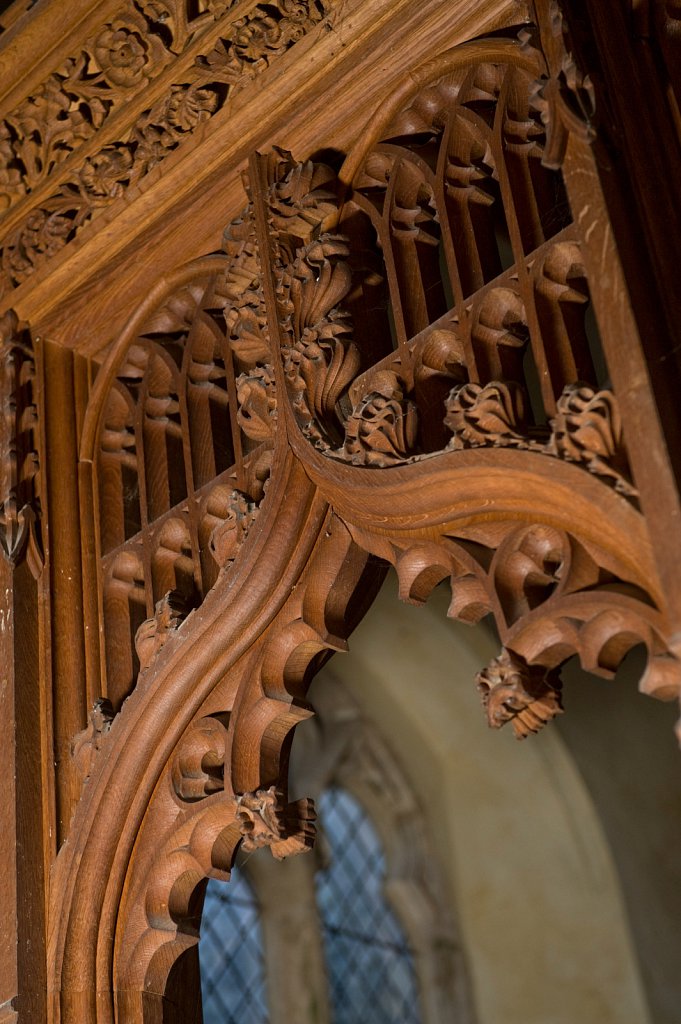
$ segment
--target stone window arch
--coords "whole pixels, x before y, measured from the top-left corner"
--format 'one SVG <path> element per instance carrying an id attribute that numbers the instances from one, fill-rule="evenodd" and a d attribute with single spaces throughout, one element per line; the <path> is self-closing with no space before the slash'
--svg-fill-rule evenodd
<path id="1" fill-rule="evenodd" d="M 320 808 L 319 843 L 311 856 L 276 862 L 264 850 L 243 857 L 237 872 L 248 881 L 260 909 L 264 956 L 268 965 L 268 997 L 271 1024 L 307 1020 L 312 1005 L 318 1020 L 332 1022 L 342 999 L 342 989 L 332 992 L 333 954 L 325 945 L 325 915 L 319 899 L 318 885 L 334 853 L 325 834 L 323 811 L 337 793 L 352 816 L 364 817 L 369 825 L 369 838 L 385 859 L 385 874 L 380 885 L 381 912 L 392 918 L 408 950 L 406 993 L 412 983 L 409 1009 L 420 1024 L 470 1024 L 473 1020 L 467 975 L 450 896 L 445 889 L 413 789 L 390 749 L 389 742 L 361 711 L 343 685 L 321 674 L 312 694 L 315 716 L 296 734 L 291 771 L 292 792 L 310 793 Z M 208 900 L 203 915 L 218 905 L 220 883 L 212 883 L 215 902 Z M 211 924 L 211 959 L 220 941 Z M 353 861 L 355 856 L 351 842 L 343 852 Z M 354 866 L 359 875 L 366 866 L 361 857 Z M 210 975 L 209 987 L 219 984 L 215 974 Z M 242 996 L 234 991 L 233 998 L 238 1002 Z M 198 947 L 201 961 L 203 937 Z"/>

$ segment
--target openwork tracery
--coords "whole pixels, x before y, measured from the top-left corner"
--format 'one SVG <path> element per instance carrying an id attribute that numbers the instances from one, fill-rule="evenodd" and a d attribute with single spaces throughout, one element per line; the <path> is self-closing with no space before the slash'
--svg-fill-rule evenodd
<path id="1" fill-rule="evenodd" d="M 64 1024 L 93 1011 L 95 991 L 116 992 L 118 1019 L 140 1020 L 169 995 L 175 967 L 196 950 L 204 878 L 227 878 L 238 844 L 268 845 L 276 857 L 310 848 L 315 814 L 308 802 L 287 800 L 287 758 L 293 729 L 311 712 L 304 699 L 313 674 L 347 637 L 370 601 L 380 573 L 373 558 L 396 565 L 403 599 L 421 603 L 444 578 L 452 582 L 451 616 L 472 623 L 493 614 L 504 650 L 477 678 L 490 725 L 509 723 L 523 738 L 562 710 L 559 666 L 575 653 L 585 668 L 610 675 L 633 644 L 644 643 L 650 657 L 642 688 L 663 697 L 679 691 L 664 599 L 623 437 L 622 416 L 590 313 L 584 233 L 572 213 L 561 173 L 545 168 L 548 83 L 542 56 L 527 34 L 522 41 L 495 38 L 447 52 L 415 76 L 339 170 L 276 150 L 249 160 L 249 209 L 227 229 L 223 251 L 181 268 L 147 300 L 115 343 L 93 386 L 80 442 L 87 543 L 100 600 L 86 625 L 102 639 L 102 704 L 74 750 L 88 780 L 55 877 L 69 879 L 66 913 L 55 907 L 54 970 L 80 986 L 61 1010 Z M 97 910 L 91 921 L 79 920 L 74 893 Z M 97 861 L 89 836 L 102 833 Z"/>
<path id="2" fill-rule="evenodd" d="M 96 467 L 103 636 L 105 644 L 107 693 L 116 706 L 129 693 L 140 667 L 146 668 L 164 633 L 178 624 L 198 604 L 230 564 L 256 518 L 270 472 L 276 416 L 276 404 L 261 291 L 259 265 L 252 238 L 252 224 L 248 218 L 226 233 L 224 259 L 208 275 L 199 264 L 195 278 L 150 315 L 123 351 L 101 413 L 95 400 L 91 417 L 100 431 Z"/>
<path id="3" fill-rule="evenodd" d="M 651 655 L 643 688 L 663 696 L 675 690 L 677 667 L 666 646 L 664 617 L 656 606 L 650 577 L 621 560 L 623 546 L 603 544 L 587 522 L 608 505 L 609 526 L 642 524 L 624 444 L 618 400 L 607 382 L 607 368 L 592 315 L 580 231 L 573 222 L 561 174 L 543 167 L 545 132 L 527 44 L 504 59 L 467 61 L 416 92 L 408 106 L 381 126 L 380 139 L 356 167 L 352 190 L 334 217 L 329 173 L 320 167 L 292 165 L 282 154 L 256 165 L 268 202 L 272 273 L 283 365 L 293 415 L 307 443 L 291 442 L 360 545 L 397 565 L 405 599 L 423 601 L 434 584 L 449 575 L 453 593 L 450 615 L 472 622 L 492 611 L 505 647 L 499 663 L 481 674 L 480 685 L 492 726 L 513 719 L 519 737 L 536 730 L 561 709 L 554 669 L 574 652 L 593 671 L 610 674 L 628 648 L 642 641 Z M 509 669 L 514 681 L 506 700 L 489 680 Z M 375 475 L 392 494 L 384 509 L 376 504 Z M 405 509 L 399 529 L 385 526 L 388 507 Z M 417 540 L 419 523 L 436 531 Z M 436 478 L 447 490 L 451 504 L 436 489 Z M 377 241 L 381 259 L 367 258 Z M 648 543 L 641 532 L 640 554 Z"/>

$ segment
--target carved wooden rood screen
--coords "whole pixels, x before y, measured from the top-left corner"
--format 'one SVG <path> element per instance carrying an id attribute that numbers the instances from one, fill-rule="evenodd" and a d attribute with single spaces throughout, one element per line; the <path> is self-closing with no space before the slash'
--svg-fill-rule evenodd
<path id="1" fill-rule="evenodd" d="M 450 617 L 473 624 L 492 614 L 502 649 L 476 680 L 487 722 L 527 738 L 564 709 L 559 667 L 576 654 L 584 669 L 610 677 L 632 646 L 647 648 L 642 691 L 668 700 L 679 694 L 677 573 L 656 533 L 678 512 L 677 492 L 603 188 L 593 85 L 572 59 L 557 5 L 540 3 L 537 22 L 445 49 L 396 83 L 342 162 L 336 154 L 300 160 L 283 149 L 263 147 L 248 157 L 243 214 L 225 227 L 221 248 L 164 272 L 93 370 L 76 376 L 72 431 L 79 468 L 73 513 L 81 527 L 72 551 L 82 578 L 85 699 L 74 715 L 82 731 L 55 722 L 55 750 L 66 734 L 72 761 L 55 783 L 63 840 L 50 871 L 49 903 L 31 919 L 48 937 L 43 994 L 6 1000 L 2 1022 L 28 1006 L 27 1021 L 199 1021 L 197 947 L 206 878 L 228 879 L 237 849 L 268 846 L 277 859 L 309 849 L 315 840 L 313 803 L 287 799 L 287 761 L 295 726 L 312 713 L 304 698 L 312 677 L 334 652 L 342 652 L 391 564 L 396 568 L 402 600 L 422 604 L 436 585 L 450 581 Z M 8 292 L 44 269 L 114 202 L 238 91 L 239 74 L 251 78 L 330 17 L 333 2 L 283 0 L 215 35 L 228 4 L 205 3 L 199 21 L 215 46 L 208 60 L 197 52 L 197 25 L 176 14 L 164 28 L 160 4 L 138 3 L 134 16 L 97 36 L 91 65 L 61 69 L 81 99 L 69 108 L 69 138 L 39 138 L 23 113 L 0 125 L 9 226 L 3 235 L 3 283 Z M 40 473 L 58 412 L 49 388 L 33 390 L 50 372 L 40 339 L 10 311 L 3 318 L 3 573 L 17 613 L 2 641 L 13 665 L 21 628 L 40 642 L 25 659 L 48 662 L 46 588 L 59 541 L 55 480 L 45 502 Z M 139 92 L 161 65 L 189 53 L 164 122 Z M 92 135 L 117 116 L 117 87 L 127 89 L 139 119 L 127 142 L 93 150 Z M 71 181 L 79 144 L 91 146 L 86 175 Z M 98 123 L 75 117 L 87 99 Z M 264 33 L 264 56 L 253 55 L 257 32 Z M 46 739 L 19 739 L 16 754 Z"/>

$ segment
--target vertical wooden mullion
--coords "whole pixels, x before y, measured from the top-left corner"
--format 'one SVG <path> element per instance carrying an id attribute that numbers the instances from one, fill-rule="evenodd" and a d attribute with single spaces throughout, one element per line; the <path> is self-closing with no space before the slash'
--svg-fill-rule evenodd
<path id="1" fill-rule="evenodd" d="M 448 215 L 447 202 L 444 186 L 445 166 L 447 158 L 450 134 L 452 129 L 452 119 L 451 114 L 447 119 L 447 123 L 442 135 L 440 145 L 434 183 L 434 191 L 440 226 L 443 247 L 449 280 L 453 295 L 455 308 L 460 311 L 464 298 L 456 253 L 454 247 Z"/>
<path id="2" fill-rule="evenodd" d="M 189 378 L 189 366 L 192 356 L 194 322 L 192 322 L 185 346 L 180 373 L 180 388 L 178 397 L 180 404 L 180 416 L 182 428 L 187 498 L 187 515 L 192 554 L 194 582 L 197 592 L 202 598 L 204 593 L 198 532 L 198 524 L 196 520 L 196 483 L 194 473 L 194 450 L 195 442 L 193 424 L 193 410 L 190 416 L 189 390 L 191 386 Z M 207 287 L 201 301 L 204 301 L 209 288 Z"/>
<path id="3" fill-rule="evenodd" d="M 384 199 L 382 216 L 377 225 L 379 243 L 383 251 L 384 261 L 388 282 L 395 329 L 398 345 L 398 350 L 402 356 L 408 358 L 408 335 L 400 288 L 399 274 L 397 268 L 397 262 L 395 258 L 390 221 L 390 212 L 392 208 L 396 178 L 399 172 L 399 159 L 396 159 Z"/>
<path id="4" fill-rule="evenodd" d="M 510 182 L 506 167 L 501 126 L 506 95 L 509 87 L 509 79 L 507 75 L 503 85 L 496 113 L 493 138 L 494 154 L 503 206 L 506 217 L 518 278 L 520 294 L 524 304 L 530 337 L 530 343 L 539 381 L 542 404 L 547 417 L 554 416 L 556 408 L 556 396 L 543 343 L 543 339 L 535 304 L 533 277 L 527 266 L 518 219 Z"/>
<path id="5" fill-rule="evenodd" d="M 243 491 L 246 486 L 246 478 L 241 430 L 237 419 L 238 410 L 236 380 L 233 354 L 227 337 L 223 335 L 221 343 L 226 374 L 230 424 L 232 432 L 232 439 L 236 471 L 236 488 Z"/>
<path id="6" fill-rule="evenodd" d="M 144 427 L 145 405 L 148 387 L 146 376 L 139 391 L 137 402 L 137 408 L 135 422 L 135 429 L 138 469 L 141 529 L 140 533 L 144 555 L 144 572 L 147 613 L 150 617 L 154 610 L 152 578 L 151 573 L 151 556 L 148 550 L 148 538 L 150 522 L 147 490 L 146 455 L 144 433 Z"/>
<path id="7" fill-rule="evenodd" d="M 185 344 L 181 366 L 179 374 L 178 400 L 180 408 L 180 416 L 183 444 L 183 452 L 187 498 L 193 497 L 196 487 L 194 476 L 193 453 L 193 425 L 189 413 L 189 365 L 191 361 L 194 327 L 199 315 L 200 302 L 197 306 L 196 315 L 190 327 Z"/>
<path id="8" fill-rule="evenodd" d="M 99 515 L 99 497 L 94 488 L 94 468 L 92 462 L 82 462 L 78 461 L 78 487 L 81 534 L 80 538 L 83 573 L 83 593 L 84 639 L 87 704 L 90 708 L 98 696 L 106 696 L 106 680 L 103 653 L 103 639 L 100 635 L 100 625 L 102 621 L 101 595 L 103 586 L 99 554 L 101 547 Z M 81 437 L 84 414 L 87 404 L 90 387 L 91 369 L 87 362 L 76 355 L 74 361 L 77 437 Z"/>
<path id="9" fill-rule="evenodd" d="M 0 471 L 4 521 L 1 527 L 4 543 L 0 553 L 0 587 L 4 596 L 0 613 L 0 712 L 3 728 L 0 761 L 3 784 L 0 819 L 0 1003 L 2 1021 L 36 1023 L 46 1019 L 47 954 L 47 869 L 56 847 L 54 800 L 52 793 L 54 752 L 45 714 L 51 706 L 49 644 L 43 646 L 51 628 L 46 565 L 34 535 L 21 539 L 21 510 L 39 519 L 42 511 L 36 496 L 42 491 L 42 508 L 46 507 L 45 487 L 38 484 L 39 478 L 23 492 L 21 474 L 25 456 L 38 455 L 39 475 L 45 472 L 44 365 L 27 352 L 23 342 L 0 324 L 3 346 L 0 374 Z M 32 430 L 31 448 L 22 451 L 22 419 L 33 403 L 38 407 L 39 427 Z M 22 384 L 24 363 L 32 382 L 27 393 Z M 69 782 L 62 773 L 59 782 Z"/>
<path id="10" fill-rule="evenodd" d="M 398 283 L 398 291 L 404 323 L 406 338 L 409 339 L 427 327 L 429 322 L 427 303 L 418 253 L 416 238 L 398 234 L 393 223 L 393 212 L 395 208 L 395 197 L 399 184 L 401 189 L 403 183 L 399 179 L 403 177 L 402 170 L 407 161 L 401 159 L 396 165 L 390 180 L 388 194 L 391 199 L 386 201 L 387 209 L 387 225 Z M 412 183 L 408 182 L 408 203 L 416 206 L 416 196 L 411 198 Z"/>
<path id="11" fill-rule="evenodd" d="M 46 439 L 44 477 L 48 515 L 45 532 L 50 553 L 50 570 L 54 727 L 58 833 L 61 840 L 65 837 L 80 790 L 80 782 L 71 759 L 71 741 L 86 723 L 88 693 L 83 624 L 84 620 L 78 480 L 78 446 L 75 417 L 64 415 L 64 409 L 74 406 L 74 382 L 73 353 L 49 342 L 43 342 Z"/>

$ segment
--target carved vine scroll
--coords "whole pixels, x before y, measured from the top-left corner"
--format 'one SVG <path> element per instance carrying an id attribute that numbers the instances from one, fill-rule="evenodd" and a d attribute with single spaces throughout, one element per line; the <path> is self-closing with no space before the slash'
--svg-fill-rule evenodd
<path id="1" fill-rule="evenodd" d="M 235 96 L 330 14 L 335 0 L 278 0 L 271 4 L 231 3 L 226 0 L 209 0 L 200 12 L 186 0 L 130 0 L 114 19 L 103 23 L 77 54 L 67 60 L 0 122 L 0 210 L 9 210 L 0 238 L 0 293 L 19 285 L 72 241 L 79 231 L 123 196 L 230 103 Z M 155 79 L 163 77 L 163 84 L 150 106 L 143 101 Z M 131 123 L 119 124 L 125 106 L 137 111 Z M 191 60 L 178 60 L 186 51 Z M 108 127 L 118 121 L 117 131 Z"/>

